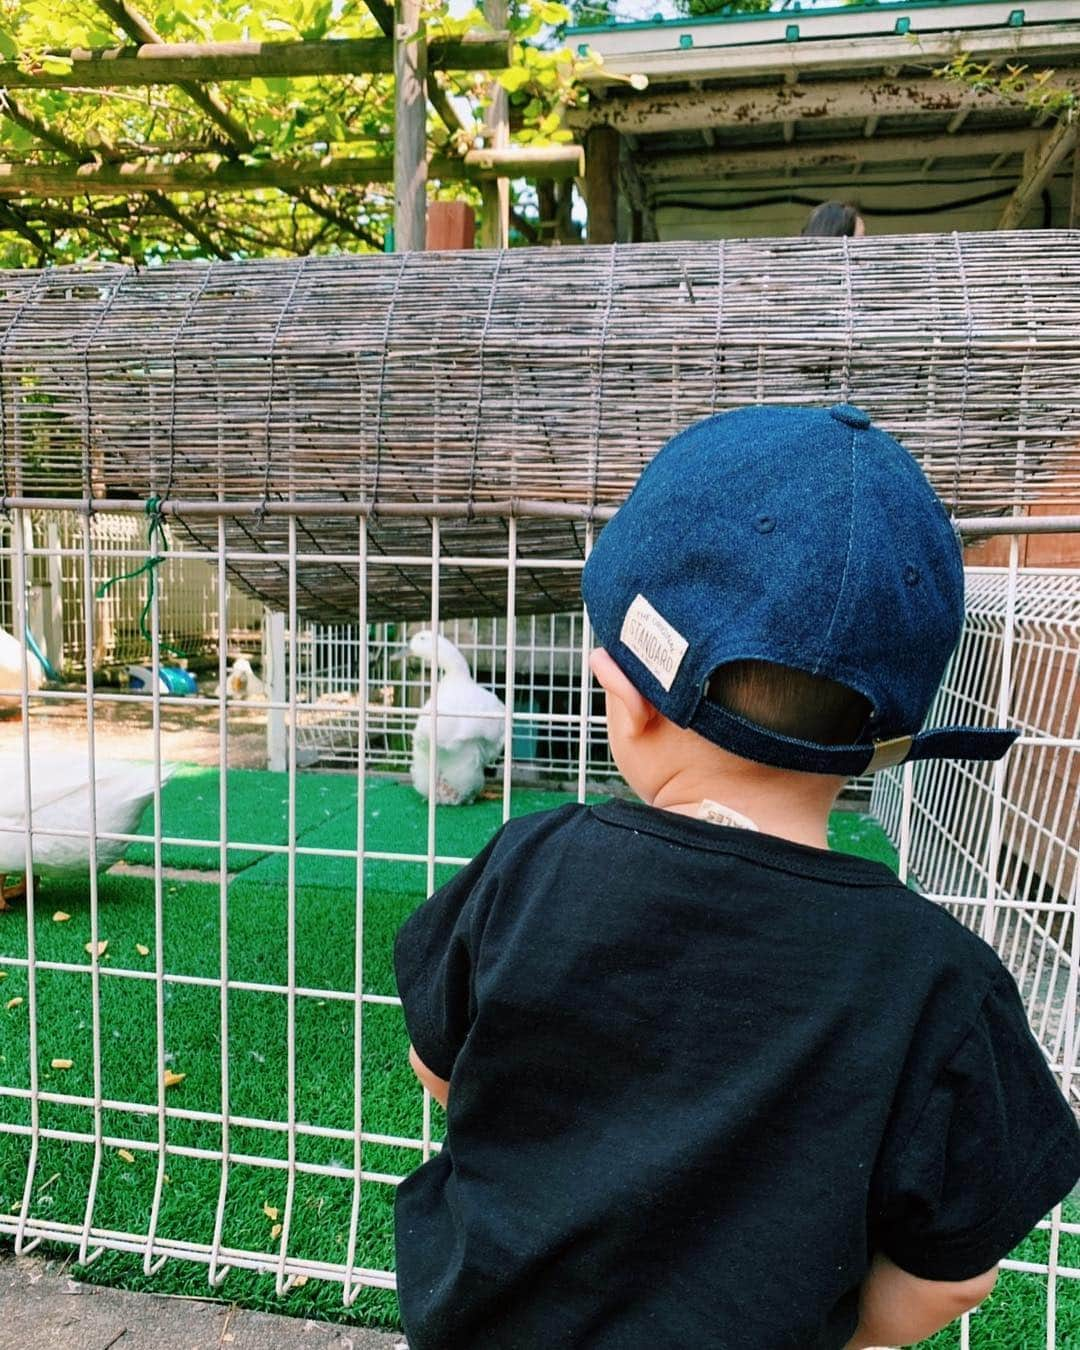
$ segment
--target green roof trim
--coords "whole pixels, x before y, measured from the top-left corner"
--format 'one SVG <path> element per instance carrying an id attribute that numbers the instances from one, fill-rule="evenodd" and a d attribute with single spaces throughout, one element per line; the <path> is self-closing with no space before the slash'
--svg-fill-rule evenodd
<path id="1" fill-rule="evenodd" d="M 900 26 L 904 19 L 894 19 L 897 11 L 946 11 L 952 8 L 970 8 L 980 0 L 868 0 L 859 4 L 801 8 L 796 4 L 784 9 L 689 17 L 664 18 L 658 15 L 651 19 L 626 22 L 616 20 L 599 25 L 570 27 L 565 30 L 566 36 L 649 29 L 661 30 L 677 27 L 743 24 L 751 25 L 765 21 L 776 21 L 795 17 L 810 18 L 832 15 L 879 15 L 882 20 L 881 35 L 906 34 L 911 28 L 910 18 L 904 27 Z M 987 23 L 984 27 L 1021 27 L 1025 22 L 1023 9 L 1014 9 L 1005 23 Z"/>

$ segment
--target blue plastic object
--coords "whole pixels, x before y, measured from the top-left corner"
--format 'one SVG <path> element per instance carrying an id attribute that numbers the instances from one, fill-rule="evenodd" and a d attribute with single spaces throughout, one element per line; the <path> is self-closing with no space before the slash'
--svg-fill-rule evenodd
<path id="1" fill-rule="evenodd" d="M 177 696 L 193 695 L 198 692 L 197 681 L 191 673 L 179 667 L 161 665 L 159 669 L 159 685 L 161 693 Z M 152 671 L 148 666 L 132 665 L 127 667 L 131 689 L 137 692 L 151 692 L 153 681 Z"/>

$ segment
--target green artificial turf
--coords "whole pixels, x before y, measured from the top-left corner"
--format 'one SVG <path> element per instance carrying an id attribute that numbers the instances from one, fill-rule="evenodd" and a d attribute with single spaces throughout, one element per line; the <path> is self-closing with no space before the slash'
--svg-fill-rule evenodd
<path id="1" fill-rule="evenodd" d="M 355 987 L 357 882 L 355 859 L 299 855 L 294 866 L 295 987 L 305 990 L 294 998 L 297 1119 L 351 1133 L 353 1129 L 354 1024 L 352 1004 L 327 995 Z M 155 982 L 115 978 L 109 970 L 155 971 L 155 883 L 146 876 L 115 873 L 100 878 L 99 938 L 105 941 L 99 1000 L 103 1098 L 156 1105 L 157 1014 Z M 288 856 L 230 848 L 226 914 L 228 978 L 251 983 L 284 984 L 289 974 Z M 281 992 L 232 989 L 228 995 L 229 1106 L 233 1115 L 277 1123 L 287 1120 L 288 1000 Z M 164 849 L 164 865 L 206 871 L 207 881 L 164 879 L 160 898 L 163 969 L 176 976 L 217 979 L 222 971 L 222 901 L 216 848 L 175 844 Z M 170 1067 L 185 1078 L 168 1092 L 168 1105 L 205 1113 L 222 1111 L 222 999 L 214 987 L 172 982 L 164 984 L 164 1043 Z M 89 1097 L 93 1092 L 93 1004 L 89 970 L 77 972 L 38 971 L 36 983 L 39 1087 Z M 417 1138 L 421 1130 L 421 1096 L 406 1062 L 407 1040 L 398 1007 L 365 1002 L 362 1023 L 362 1119 L 365 1132 Z M 428 891 L 426 865 L 367 859 L 363 876 L 362 987 L 370 995 L 393 995 L 392 942 L 397 928 Z M 279 1300 L 267 1275 L 234 1270 L 221 1295 L 248 1306 L 371 1324 L 396 1325 L 394 1294 L 369 1288 L 346 1313 L 337 1284 L 314 1280 Z M 288 1251 L 293 1257 L 345 1262 L 353 1191 L 351 1178 L 299 1174 Z M 234 1163 L 230 1169 L 222 1238 L 224 1245 L 273 1252 L 269 1209 L 285 1209 L 285 1172 L 265 1165 Z M 169 1155 L 157 1232 L 210 1243 L 222 1172 L 217 1162 Z M 297 844 L 302 847 L 356 850 L 356 782 L 350 775 L 300 774 L 297 786 Z M 153 1153 L 132 1149 L 132 1162 L 111 1147 L 103 1152 L 93 1217 L 96 1227 L 145 1233 L 157 1177 Z M 973 1323 L 972 1346 L 1018 1350 L 1044 1342 L 1045 1279 L 1004 1276 L 998 1292 Z M 84 964 L 91 927 L 86 883 L 45 880 L 38 885 L 34 932 L 37 960 Z M 42 1140 L 35 1172 L 32 1213 L 81 1225 L 95 1158 L 91 1144 Z M 365 850 L 426 853 L 428 808 L 408 785 L 371 779 L 365 790 Z M 229 774 L 229 841 L 261 845 L 286 843 L 285 776 L 238 770 Z M 218 826 L 218 773 L 190 768 L 177 774 L 163 789 L 164 831 L 188 839 L 214 839 Z M 0 1084 L 29 1086 L 29 988 L 25 970 L 9 966 L 0 984 Z M 205 1266 L 175 1260 L 147 1279 L 139 1258 L 108 1252 L 87 1270 L 86 1279 L 185 1295 L 207 1293 Z M 441 855 L 467 857 L 479 850 L 501 822 L 501 800 L 437 812 L 436 849 Z M 357 1264 L 388 1270 L 393 1264 L 393 1187 L 372 1181 L 364 1185 Z M 895 852 L 875 822 L 855 812 L 836 812 L 830 826 L 832 846 L 895 865 Z M 22 1196 L 29 1145 L 27 1138 L 0 1133 L 0 1209 L 9 1213 Z M 288 1138 L 282 1130 L 237 1125 L 230 1140 L 233 1153 L 284 1160 Z M 103 1131 L 136 1143 L 157 1140 L 157 1116 L 105 1109 Z M 299 1161 L 352 1168 L 352 1139 L 316 1139 L 297 1136 Z M 372 1143 L 363 1150 L 364 1170 L 400 1176 L 418 1164 L 417 1151 Z M 197 1121 L 169 1120 L 168 1139 L 178 1146 L 219 1148 L 221 1127 Z M 91 1108 L 41 1102 L 43 1127 L 92 1132 Z M 0 915 L 0 962 L 27 954 L 27 926 L 20 914 Z M 1080 1345 L 1080 1314 L 1070 1281 L 1059 1285 L 1059 1343 Z M 515 815 L 565 802 L 557 792 L 519 791 L 512 798 Z M 30 1123 L 29 1103 L 3 1097 L 0 1110 L 10 1123 Z M 1048 1235 L 1036 1234 L 1020 1248 L 1026 1259 L 1045 1259 Z M 1080 1238 L 1065 1236 L 1059 1260 L 1080 1265 Z M 957 1334 L 947 1330 L 926 1345 L 941 1350 L 959 1345 Z M 128 850 L 129 861 L 150 862 L 153 849 L 138 843 Z M 69 1070 L 51 1068 L 54 1058 L 73 1061 Z M 153 831 L 149 812 L 140 833 Z M 437 882 L 455 870 L 437 868 Z M 436 1138 L 443 1118 L 434 1108 Z"/>

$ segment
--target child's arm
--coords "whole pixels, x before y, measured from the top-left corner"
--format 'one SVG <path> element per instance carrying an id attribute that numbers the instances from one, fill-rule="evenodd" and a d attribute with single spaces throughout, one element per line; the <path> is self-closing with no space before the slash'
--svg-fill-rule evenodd
<path id="1" fill-rule="evenodd" d="M 410 1065 L 420 1082 L 429 1092 L 434 1099 L 445 1109 L 447 1105 L 450 1085 L 448 1081 L 438 1077 L 424 1064 L 414 1047 L 410 1043 L 409 1056 Z"/>
<path id="2" fill-rule="evenodd" d="M 845 1350 L 866 1350 L 870 1347 L 908 1345 L 923 1340 L 984 1300 L 993 1290 L 998 1274 L 997 1266 L 971 1279 L 956 1282 L 926 1280 L 909 1274 L 879 1253 L 861 1289 L 859 1325 Z"/>

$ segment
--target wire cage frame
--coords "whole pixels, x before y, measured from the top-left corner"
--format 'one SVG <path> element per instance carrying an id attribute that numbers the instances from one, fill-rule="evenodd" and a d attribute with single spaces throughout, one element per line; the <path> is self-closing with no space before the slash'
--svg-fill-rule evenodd
<path id="1" fill-rule="evenodd" d="M 429 795 L 399 840 L 379 835 L 381 775 L 314 773 L 303 765 L 304 726 L 327 714 L 302 645 L 312 625 L 353 624 L 368 685 L 341 719 L 364 746 L 375 722 L 373 625 L 499 621 L 493 680 L 506 705 L 498 817 L 515 809 L 522 619 L 575 610 L 581 568 L 600 527 L 661 441 L 696 416 L 770 398 L 776 363 L 790 365 L 785 402 L 857 401 L 916 451 L 950 507 L 974 531 L 1051 528 L 1022 513 L 1058 504 L 1079 528 L 1080 472 L 1073 443 L 1080 353 L 1074 236 L 930 236 L 812 250 L 800 240 L 557 251 L 560 256 L 418 256 L 162 269 L 153 275 L 96 269 L 4 277 L 0 316 L 0 486 L 13 519 L 8 556 L 24 577 L 48 550 L 25 526 L 28 510 L 56 509 L 77 522 L 86 651 L 95 649 L 95 515 L 107 508 L 145 522 L 146 498 L 211 570 L 217 590 L 219 695 L 194 699 L 217 719 L 216 826 L 193 840 L 164 812 L 165 716 L 177 703 L 153 684 L 149 699 L 102 689 L 30 692 L 25 664 L 16 690 L 26 729 L 20 760 L 26 798 L 32 803 L 34 706 L 81 700 L 86 731 L 88 888 L 75 952 L 53 950 L 31 864 L 57 830 L 28 820 L 20 827 L 29 879 L 23 946 L 0 926 L 0 964 L 17 1004 L 0 1092 L 0 1145 L 17 1148 L 17 1194 L 0 1211 L 0 1230 L 23 1252 L 44 1241 L 72 1245 L 84 1263 L 112 1250 L 136 1254 L 149 1274 L 171 1259 L 197 1263 L 215 1287 L 234 1269 L 266 1273 L 281 1295 L 312 1276 L 338 1283 L 346 1307 L 395 1284 L 387 1249 L 367 1242 L 400 1177 L 439 1147 L 440 1124 L 426 1095 L 372 1053 L 382 1021 L 401 1026 L 400 1003 L 365 938 L 377 916 L 377 886 L 407 875 L 425 892 L 468 858 Z M 933 881 L 920 844 L 922 787 L 908 769 L 881 793 L 902 871 L 982 930 L 1020 972 L 1064 1088 L 1076 1098 L 1077 898 L 1050 898 L 1043 869 L 1069 854 L 1068 776 L 1052 775 L 1025 807 L 1022 792 L 1047 750 L 1080 748 L 1069 718 L 1026 726 L 1007 767 L 991 769 L 980 829 L 966 836 L 945 816 L 925 855 L 975 852 L 983 861 Z M 234 701 L 228 690 L 227 589 L 232 580 L 269 605 L 284 655 L 268 684 L 266 716 L 281 715 L 281 822 L 267 809 L 252 836 L 234 828 L 240 789 L 229 769 Z M 155 781 L 148 836 L 108 826 L 95 786 L 98 710 L 127 700 L 144 708 Z M 955 697 L 990 720 L 1010 718 L 1021 594 L 1030 584 L 1013 547 L 999 640 L 969 639 Z M 1041 1226 L 1038 1256 L 1005 1264 L 1045 1288 L 1045 1346 L 1054 1350 L 1060 1313 L 1080 1274 L 1080 1226 L 1057 1209 Z M 171 895 L 174 849 L 202 849 L 217 937 L 213 962 L 193 969 L 172 941 L 183 899 Z M 151 917 L 139 952 L 108 945 L 118 913 L 95 858 L 111 842 L 144 850 Z M 265 862 L 281 900 L 276 958 L 252 967 L 237 934 L 246 861 Z M 600 722 L 587 669 L 589 625 L 579 610 L 576 701 L 565 716 L 575 752 L 572 795 L 585 799 Z M 53 1065 L 51 991 L 82 989 L 88 1045 L 79 1086 Z M 110 1016 L 117 993 L 146 1016 L 148 1069 L 138 1092 L 120 1089 Z M 258 1065 L 241 1038 L 252 1007 L 263 999 L 276 1020 L 275 1095 L 260 1105 L 249 1092 Z M 177 1084 L 177 1010 L 184 998 L 199 1004 L 220 1050 Z M 332 1250 L 313 1247 L 304 1217 L 312 1180 L 337 1188 L 343 1240 Z M 334 943 L 309 941 L 313 868 L 349 894 Z M 311 1053 L 344 1046 L 348 1092 L 334 1102 L 311 1095 Z M 315 835 L 326 783 L 350 784 L 352 837 Z M 172 1180 L 182 1167 L 208 1169 L 214 1194 L 198 1214 L 176 1210 Z M 58 1148 L 82 1181 L 63 1209 L 41 1199 Z M 115 1202 L 118 1165 L 142 1164 L 139 1221 L 125 1221 Z M 1022 876 L 1022 930 L 1000 923 L 999 877 Z M 1067 666 L 1061 595 L 1043 587 L 1047 622 Z M 237 1208 L 256 1197 L 278 1217 L 260 1229 L 237 1227 Z M 152 666 L 161 667 L 163 598 L 151 603 Z M 994 625 L 976 606 L 970 624 Z"/>
<path id="2" fill-rule="evenodd" d="M 291 575 L 290 611 L 284 616 L 288 661 L 282 711 L 286 717 L 286 831 L 278 840 L 238 838 L 230 831 L 230 696 L 201 699 L 217 716 L 221 835 L 201 841 L 217 856 L 208 873 L 220 918 L 219 968 L 198 974 L 186 969 L 168 940 L 178 903 L 169 897 L 168 850 L 193 842 L 166 829 L 158 790 L 149 840 L 125 833 L 119 842 L 150 846 L 154 916 L 147 964 L 107 950 L 112 915 L 95 870 L 90 873 L 85 957 L 60 959 L 34 951 L 35 906 L 48 905 L 29 882 L 26 953 L 11 954 L 10 931 L 0 927 L 0 967 L 25 990 L 24 1079 L 0 1081 L 0 1145 L 19 1149 L 21 1185 L 13 1205 L 0 1208 L 0 1230 L 25 1252 L 41 1241 L 68 1244 L 88 1263 L 107 1250 L 135 1253 L 151 1273 L 171 1258 L 200 1264 L 215 1287 L 232 1269 L 264 1272 L 282 1294 L 311 1276 L 335 1281 L 350 1307 L 368 1290 L 393 1289 L 393 1267 L 362 1259 L 368 1217 L 412 1165 L 439 1148 L 440 1128 L 428 1099 L 416 1085 L 412 1129 L 396 1131 L 385 1118 L 364 1053 L 379 1018 L 401 1016 L 392 988 L 371 984 L 359 936 L 372 903 L 370 868 L 388 865 L 419 870 L 425 891 L 466 856 L 447 850 L 432 802 L 408 844 L 389 851 L 368 837 L 378 778 L 360 763 L 349 776 L 358 806 L 354 840 L 348 848 L 306 843 L 299 823 L 310 780 L 326 778 L 300 766 L 303 717 L 321 708 L 304 687 L 303 626 L 296 605 L 299 577 L 316 556 L 304 550 L 295 519 L 288 524 L 290 549 L 279 558 Z M 1078 574 L 1018 569 L 972 571 L 967 632 L 942 695 L 942 716 L 958 702 L 988 721 L 1002 714 L 1003 689 L 1013 689 L 1022 735 L 1006 773 L 991 772 L 987 807 L 978 813 L 962 805 L 955 819 L 979 818 L 960 843 L 983 863 L 932 874 L 925 856 L 946 856 L 947 847 L 925 842 L 925 794 L 908 769 L 881 780 L 882 814 L 899 849 L 901 870 L 962 916 L 1014 913 L 1020 925 L 995 922 L 982 929 L 1017 973 L 1055 1069 L 1075 1101 L 1077 1077 L 1076 990 L 1080 962 L 1075 875 L 1074 818 L 1075 776 L 1045 775 L 1034 800 L 1015 786 L 1039 778 L 1042 755 L 1080 750 L 1075 717 Z M 204 1000 L 222 1047 L 241 1037 L 244 999 L 268 998 L 279 1007 L 285 1052 L 278 1109 L 259 1116 L 245 1108 L 245 1078 L 252 1065 L 227 1052 L 209 1075 L 209 1095 L 194 1106 L 176 1101 L 166 1086 L 174 1059 L 173 1000 L 194 990 Z M 275 975 L 239 970 L 229 920 L 238 855 L 258 850 L 278 859 L 285 897 L 285 963 Z M 352 880 L 354 921 L 348 980 L 332 984 L 315 972 L 304 924 L 306 869 L 344 867 Z M 299 1047 L 318 1006 L 334 1008 L 353 1061 L 353 1095 L 346 1118 L 306 1092 Z M 89 984 L 90 1082 L 79 1092 L 50 1080 L 49 989 L 56 980 Z M 141 1098 L 113 1096 L 108 990 L 128 992 L 152 1013 L 154 1071 Z M 1055 1347 L 1059 1301 L 1074 1296 L 1080 1227 L 1057 1211 L 1045 1222 L 1046 1258 L 1005 1264 L 1046 1283 L 1046 1347 Z M 510 814 L 516 769 L 512 708 L 521 657 L 511 554 L 508 611 L 500 627 L 496 688 L 507 704 L 507 744 L 499 816 Z M 346 1241 L 337 1260 L 305 1250 L 303 1216 L 313 1180 L 337 1187 Z M 135 698 L 90 683 L 85 691 L 20 692 L 30 732 L 23 752 L 24 772 L 33 774 L 33 704 L 41 700 L 80 701 L 85 708 L 86 756 L 96 756 L 95 714 L 103 704 Z M 109 1175 L 118 1158 L 147 1164 L 142 1225 L 121 1227 L 112 1219 Z M 180 1226 L 168 1194 L 172 1176 L 185 1164 L 215 1169 L 217 1202 L 201 1220 L 187 1211 Z M 255 1185 L 272 1199 L 281 1229 L 264 1224 L 261 1244 L 230 1239 L 233 1210 Z M 78 1214 L 50 1214 L 45 1185 L 58 1147 L 85 1183 Z M 601 730 L 585 674 L 575 710 L 578 753 L 576 797 L 587 794 L 590 735 Z M 162 718 L 176 702 L 155 688 L 144 705 L 159 783 L 167 770 Z M 1048 896 L 1044 879 L 1005 897 L 1003 887 L 1033 859 L 1069 894 Z M 439 518 L 429 518 L 432 626 L 437 626 L 442 553 Z M 382 657 L 372 650 L 363 587 L 357 591 L 357 631 L 364 667 L 378 677 Z M 356 564 L 361 578 L 394 560 L 370 555 L 366 521 L 358 516 Z M 92 536 L 82 516 L 87 629 L 94 627 Z M 228 581 L 228 548 L 221 519 L 218 550 L 204 554 L 223 597 Z M 96 814 L 92 789 L 87 846 L 91 856 L 114 835 Z M 29 569 L 42 548 L 28 547 L 16 513 L 12 549 Z M 1025 843 L 1034 821 L 1053 837 L 1053 846 Z M 368 699 L 353 708 L 358 738 L 367 734 Z M 30 820 L 27 855 L 51 835 Z M 951 818 L 940 814 L 936 828 L 952 847 Z M 219 673 L 226 672 L 227 636 L 219 631 Z M 491 631 L 475 627 L 476 646 L 490 649 Z M 583 657 L 591 639 L 583 616 L 578 633 Z"/>

